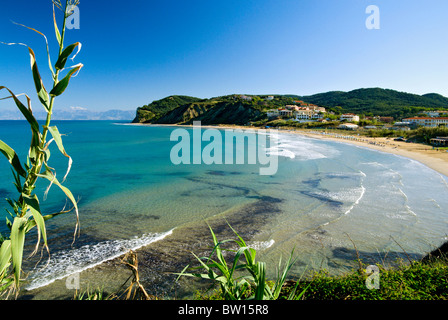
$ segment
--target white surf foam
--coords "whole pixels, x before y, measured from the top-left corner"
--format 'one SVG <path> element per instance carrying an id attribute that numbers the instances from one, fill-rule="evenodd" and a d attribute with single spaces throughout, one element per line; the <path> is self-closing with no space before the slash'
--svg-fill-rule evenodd
<path id="1" fill-rule="evenodd" d="M 296 135 L 290 135 L 282 134 L 278 136 L 278 146 L 271 151 L 268 147 L 267 151 L 279 156 L 287 157 L 292 159 L 301 160 L 313 160 L 317 159 L 330 158 L 340 153 L 339 151 L 329 146 L 322 146 L 317 144 L 315 140 L 309 139 Z"/>
<path id="2" fill-rule="evenodd" d="M 101 242 L 93 245 L 86 245 L 76 249 L 58 252 L 51 256 L 50 262 L 45 261 L 43 266 L 37 267 L 31 274 L 29 278 L 30 282 L 26 287 L 27 290 L 31 290 L 45 286 L 57 280 L 62 279 L 67 276 L 78 273 L 96 266 L 104 262 L 118 257 L 130 250 L 135 250 L 160 240 L 172 234 L 174 229 L 164 233 L 152 233 L 126 240 L 113 240 Z"/>
<path id="3" fill-rule="evenodd" d="M 267 241 L 255 241 L 251 243 L 248 244 L 249 247 L 254 249 L 257 250 L 262 250 L 270 248 L 275 242 L 272 238 L 271 240 Z"/>
<path id="4" fill-rule="evenodd" d="M 344 215 L 348 215 L 353 209 L 356 205 L 358 205 L 361 200 L 362 199 L 364 195 L 366 190 L 364 186 L 362 184 L 361 186 L 361 191 L 359 196 L 353 204 L 344 214 Z"/>

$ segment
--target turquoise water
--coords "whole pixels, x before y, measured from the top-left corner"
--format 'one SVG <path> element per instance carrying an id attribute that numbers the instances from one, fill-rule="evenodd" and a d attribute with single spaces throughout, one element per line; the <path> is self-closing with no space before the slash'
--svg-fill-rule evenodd
<path id="1" fill-rule="evenodd" d="M 173 127 L 159 126 L 141 126 L 105 121 L 54 121 L 63 137 L 66 150 L 73 157 L 73 166 L 65 184 L 79 200 L 81 236 L 71 248 L 75 221 L 74 214 L 59 216 L 48 223 L 50 246 L 52 254 L 49 268 L 30 268 L 29 289 L 41 287 L 70 274 L 88 269 L 132 249 L 160 245 L 169 236 L 173 237 L 170 247 L 182 246 L 194 229 L 208 218 L 228 216 L 251 236 L 250 243 L 260 249 L 260 255 L 269 262 L 276 262 L 279 256 L 288 254 L 294 246 L 301 262 L 300 267 L 345 270 L 353 260 L 353 242 L 360 252 L 373 260 L 405 250 L 407 254 L 418 257 L 445 241 L 448 229 L 448 179 L 416 161 L 343 143 L 312 139 L 284 132 L 279 134 L 278 172 L 271 176 L 260 176 L 259 165 L 240 164 L 206 165 L 173 165 L 170 160 L 170 150 L 176 143 L 169 140 Z M 18 121 L 1 121 L 0 126 L 0 137 L 23 156 L 29 141 L 27 123 Z M 7 207 L 4 197 L 14 197 L 14 192 L 8 163 L 4 158 L 0 163 L 0 207 Z M 63 195 L 54 185 L 47 199 L 41 203 L 47 213 L 59 210 L 66 203 Z M 54 147 L 50 161 L 61 178 L 65 173 L 67 161 Z M 45 183 L 39 186 L 39 194 L 46 187 Z M 6 232 L 5 226 L 0 224 L 0 232 Z"/>

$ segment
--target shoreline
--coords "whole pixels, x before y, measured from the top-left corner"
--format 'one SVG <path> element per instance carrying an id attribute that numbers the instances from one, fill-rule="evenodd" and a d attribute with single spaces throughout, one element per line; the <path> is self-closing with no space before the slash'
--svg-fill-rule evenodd
<path id="1" fill-rule="evenodd" d="M 357 137 L 337 135 L 330 135 L 322 133 L 301 131 L 296 133 L 312 138 L 351 144 L 357 146 L 364 147 L 369 149 L 388 153 L 414 160 L 434 170 L 448 179 L 448 152 L 444 151 L 439 151 L 431 146 L 419 143 L 409 143 L 402 141 L 394 141 L 393 138 L 386 138 L 382 137 L 378 138 L 373 138 L 361 136 Z"/>
<path id="2" fill-rule="evenodd" d="M 393 138 L 386 138 L 382 137 L 374 138 L 363 136 L 359 136 L 336 134 L 330 134 L 317 130 L 311 130 L 295 129 L 287 130 L 277 129 L 280 133 L 295 134 L 305 136 L 310 138 L 326 140 L 350 144 L 375 150 L 397 155 L 417 161 L 430 168 L 447 178 L 448 178 L 448 151 L 438 151 L 429 145 L 418 143 L 409 143 L 402 141 L 394 141 Z M 233 125 L 225 124 L 227 125 L 201 125 L 201 128 L 234 129 L 269 130 L 262 128 L 249 126 Z M 144 124 L 140 123 L 132 125 L 156 126 L 179 127 L 192 127 L 192 125 L 164 124 Z"/>

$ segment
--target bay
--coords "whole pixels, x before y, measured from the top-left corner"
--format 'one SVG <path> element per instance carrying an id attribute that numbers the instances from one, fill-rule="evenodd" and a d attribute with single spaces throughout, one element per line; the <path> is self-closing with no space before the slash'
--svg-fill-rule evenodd
<path id="1" fill-rule="evenodd" d="M 170 151 L 176 142 L 170 141 L 170 134 L 176 127 L 131 125 L 123 122 L 103 121 L 54 121 L 63 136 L 65 148 L 73 159 L 73 166 L 65 184 L 79 200 L 81 235 L 72 245 L 75 218 L 72 212 L 48 221 L 51 260 L 44 258 L 38 265 L 35 260 L 25 265 L 29 274 L 27 288 L 31 296 L 46 289 L 54 292 L 52 298 L 73 295 L 63 286 L 64 277 L 104 265 L 131 249 L 141 251 L 143 281 L 152 289 L 170 295 L 169 282 L 174 278 L 159 275 L 168 272 L 180 272 L 192 257 L 190 249 L 202 250 L 210 236 L 206 222 L 210 220 L 223 236 L 230 236 L 225 221 L 229 221 L 259 252 L 259 257 L 275 269 L 280 256 L 286 257 L 294 247 L 299 261 L 292 274 L 299 277 L 305 270 L 324 269 L 337 274 L 353 268 L 357 253 L 368 263 L 392 262 L 396 258 L 420 257 L 445 241 L 448 224 L 448 179 L 416 161 L 343 143 L 313 139 L 286 132 L 279 133 L 278 170 L 272 177 L 259 175 L 259 165 L 242 164 L 204 165 L 174 165 L 170 160 Z M 26 121 L 0 121 L 0 137 L 25 158 L 30 139 Z M 7 208 L 6 198 L 15 196 L 8 162 L 3 158 L 0 162 L 0 207 Z M 60 210 L 66 202 L 64 195 L 53 185 L 47 199 L 42 202 L 43 210 L 48 213 Z M 53 145 L 50 162 L 61 178 L 65 173 L 67 161 Z M 111 270 L 101 281 L 109 283 L 116 281 Z M 42 196 L 47 184 L 41 183 L 37 193 Z M 0 224 L 0 232 L 7 233 L 6 225 Z M 53 285 L 59 281 L 58 289 Z"/>

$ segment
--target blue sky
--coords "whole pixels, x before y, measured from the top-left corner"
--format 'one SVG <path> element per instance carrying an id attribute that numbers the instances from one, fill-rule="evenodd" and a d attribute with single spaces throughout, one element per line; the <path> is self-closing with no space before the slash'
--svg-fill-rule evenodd
<path id="1" fill-rule="evenodd" d="M 84 63 L 81 73 L 72 80 L 68 89 L 56 102 L 59 107 L 81 107 L 96 111 L 112 109 L 133 110 L 154 100 L 176 94 L 205 98 L 236 93 L 247 94 L 289 94 L 306 95 L 335 90 L 347 91 L 359 88 L 380 87 L 420 94 L 435 92 L 448 97 L 448 1 L 444 0 L 276 0 L 192 0 L 188 1 L 170 0 L 159 1 L 137 0 L 131 2 L 96 0 L 80 0 L 80 29 L 67 30 L 66 45 L 78 41 L 82 43 L 82 50 L 73 63 Z M 43 38 L 31 31 L 16 25 L 12 21 L 34 27 L 47 35 L 51 50 L 57 50 L 52 23 L 52 0 L 3 0 L 0 15 L 0 42 L 24 42 L 35 50 L 39 67 L 47 88 L 51 87 Z M 17 93 L 23 92 L 30 93 L 34 108 L 40 108 L 34 89 L 29 63 L 29 57 L 25 47 L 0 45 L 0 85 L 6 85 Z M 380 30 L 368 30 L 364 24 L 369 15 L 365 12 L 368 5 L 376 5 L 380 10 Z"/>

